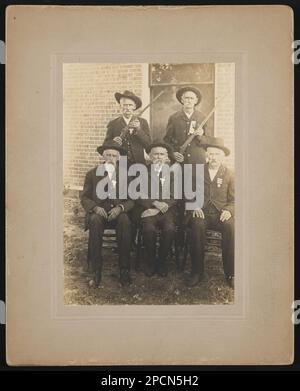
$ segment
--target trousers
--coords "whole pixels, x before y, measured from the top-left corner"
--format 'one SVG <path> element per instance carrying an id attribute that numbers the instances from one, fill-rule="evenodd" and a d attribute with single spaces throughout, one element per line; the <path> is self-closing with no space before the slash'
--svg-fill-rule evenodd
<path id="1" fill-rule="evenodd" d="M 120 271 L 129 271 L 130 267 L 131 232 L 131 223 L 127 213 L 122 212 L 114 221 L 109 222 L 103 217 L 95 213 L 92 213 L 89 218 L 89 229 L 88 252 L 88 261 L 92 271 L 102 270 L 103 260 L 102 255 L 103 233 L 106 228 L 116 228 L 116 233 L 119 257 L 119 263 Z"/>
<path id="2" fill-rule="evenodd" d="M 159 247 L 159 262 L 160 266 L 166 265 L 166 259 L 173 241 L 176 229 L 175 218 L 174 213 L 170 210 L 163 214 L 159 213 L 158 215 L 144 218 L 141 219 L 142 229 L 143 235 L 143 239 L 146 251 L 146 261 L 149 267 L 155 267 L 156 255 L 156 240 L 157 230 L 160 229 L 161 231 Z"/>
<path id="3" fill-rule="evenodd" d="M 204 210 L 205 219 L 190 216 L 187 225 L 190 229 L 190 245 L 191 253 L 192 273 L 202 275 L 204 271 L 204 259 L 206 235 L 206 229 L 214 229 L 222 233 L 222 257 L 224 273 L 227 278 L 234 276 L 234 219 L 232 216 L 229 220 L 222 222 L 220 220 L 220 212 L 207 212 Z"/>

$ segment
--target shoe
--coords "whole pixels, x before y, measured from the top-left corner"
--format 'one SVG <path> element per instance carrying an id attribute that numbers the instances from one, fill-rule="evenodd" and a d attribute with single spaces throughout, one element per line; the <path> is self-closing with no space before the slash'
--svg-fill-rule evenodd
<path id="1" fill-rule="evenodd" d="M 230 288 L 234 289 L 234 276 L 228 276 L 227 278 L 226 276 L 226 281 L 227 283 Z"/>
<path id="2" fill-rule="evenodd" d="M 146 264 L 145 267 L 145 273 L 147 277 L 152 277 L 155 273 L 155 268 L 152 264 L 151 266 L 148 264 Z"/>
<path id="3" fill-rule="evenodd" d="M 185 264 L 183 258 L 178 258 L 176 261 L 177 270 L 183 273 Z"/>
<path id="4" fill-rule="evenodd" d="M 96 287 L 100 287 L 99 286 L 101 282 L 101 273 L 100 269 L 98 269 L 95 271 L 94 280 Z"/>
<path id="5" fill-rule="evenodd" d="M 123 287 L 128 286 L 132 283 L 130 282 L 132 282 L 128 271 L 124 272 L 121 272 L 120 278 L 120 282 Z"/>
<path id="6" fill-rule="evenodd" d="M 202 279 L 202 276 L 198 274 L 192 273 L 186 278 L 185 284 L 189 287 L 193 287 L 197 285 Z"/>
<path id="7" fill-rule="evenodd" d="M 158 267 L 158 268 L 157 272 L 159 276 L 164 277 L 166 277 L 168 273 L 167 266 L 164 264 L 160 264 Z"/>

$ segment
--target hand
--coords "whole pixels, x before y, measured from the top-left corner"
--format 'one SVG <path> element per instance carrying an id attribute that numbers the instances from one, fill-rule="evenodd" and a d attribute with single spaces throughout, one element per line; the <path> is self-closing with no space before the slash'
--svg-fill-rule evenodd
<path id="1" fill-rule="evenodd" d="M 122 138 L 118 136 L 114 138 L 113 137 L 113 141 L 114 141 L 121 146 L 122 144 Z"/>
<path id="2" fill-rule="evenodd" d="M 154 208 L 151 208 L 146 210 L 141 214 L 141 218 L 149 217 L 157 215 L 159 212 L 159 210 Z"/>
<path id="3" fill-rule="evenodd" d="M 195 135 L 193 136 L 202 136 L 204 133 L 203 129 L 199 127 L 199 128 L 196 129 L 193 134 Z"/>
<path id="4" fill-rule="evenodd" d="M 94 207 L 93 211 L 97 214 L 105 218 L 106 220 L 107 218 L 107 214 L 104 208 L 97 206 L 95 207 Z"/>
<path id="5" fill-rule="evenodd" d="M 184 157 L 181 153 L 177 152 L 174 152 L 174 156 L 176 161 L 180 163 L 182 163 L 184 161 Z"/>
<path id="6" fill-rule="evenodd" d="M 193 216 L 193 218 L 200 218 L 204 219 L 205 217 L 203 210 L 200 208 L 198 208 L 194 210 L 192 214 Z"/>
<path id="7" fill-rule="evenodd" d="M 136 129 L 134 130 L 139 130 L 140 128 L 140 122 L 137 118 L 135 119 L 129 123 L 129 125 L 130 127 Z"/>
<path id="8" fill-rule="evenodd" d="M 223 210 L 220 217 L 220 221 L 223 222 L 228 220 L 232 217 L 231 213 L 227 210 Z"/>
<path id="9" fill-rule="evenodd" d="M 158 201 L 154 201 L 153 204 L 155 207 L 163 213 L 166 213 L 169 207 L 167 203 Z"/>
<path id="10" fill-rule="evenodd" d="M 121 213 L 122 209 L 120 206 L 117 206 L 113 208 L 108 212 L 108 221 L 110 221 L 114 219 Z"/>

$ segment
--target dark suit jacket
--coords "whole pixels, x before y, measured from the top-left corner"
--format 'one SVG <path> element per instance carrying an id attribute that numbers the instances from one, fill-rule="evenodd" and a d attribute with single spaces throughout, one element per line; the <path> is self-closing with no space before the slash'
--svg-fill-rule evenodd
<path id="1" fill-rule="evenodd" d="M 99 181 L 106 176 L 96 176 L 97 165 L 96 167 L 87 172 L 85 179 L 84 186 L 83 190 L 80 196 L 81 203 L 86 212 L 86 230 L 88 227 L 89 219 L 89 215 L 92 213 L 95 206 L 99 206 L 103 208 L 108 212 L 113 208 L 121 204 L 124 208 L 124 212 L 127 212 L 134 207 L 134 202 L 129 199 L 121 199 L 117 197 L 115 199 L 111 199 L 107 197 L 106 199 L 99 199 L 96 192 L 97 185 Z M 118 175 L 115 176 L 116 184 L 117 190 L 119 181 Z M 118 167 L 116 170 L 118 171 Z"/>
<path id="2" fill-rule="evenodd" d="M 158 198 L 138 199 L 135 202 L 137 210 L 141 213 L 145 210 L 150 208 L 154 208 L 153 203 L 156 200 L 164 202 L 168 204 L 169 208 L 170 211 L 171 209 L 175 211 L 175 206 L 177 202 L 174 198 L 174 179 L 172 173 L 170 175 L 170 198 L 167 199 L 163 198 L 162 190 L 164 186 L 168 186 L 168 184 L 166 180 L 164 180 L 166 181 L 160 180 L 164 178 L 161 174 L 159 178 L 156 174 L 153 177 L 153 181 L 155 181 L 155 183 L 159 183 L 159 188 L 160 190 Z M 148 168 L 148 190 L 149 198 L 151 195 L 151 164 Z"/>
<path id="3" fill-rule="evenodd" d="M 188 137 L 188 133 L 190 128 L 191 121 L 196 121 L 196 128 L 201 124 L 205 117 L 204 114 L 196 110 L 195 110 L 190 119 L 186 115 L 183 110 L 181 110 L 176 112 L 172 115 L 169 118 L 167 126 L 166 133 L 164 140 L 172 146 L 175 151 L 179 152 L 179 149 L 184 143 Z M 204 149 L 201 147 L 201 143 L 203 136 L 196 136 L 189 145 L 186 149 L 184 156 L 185 160 L 183 161 L 186 163 L 205 163 L 206 154 Z M 203 129 L 205 136 L 207 130 L 206 125 L 204 125 Z"/>
<path id="4" fill-rule="evenodd" d="M 139 117 L 140 125 L 140 129 L 133 135 L 128 135 L 127 139 L 124 141 L 122 146 L 126 149 L 128 155 L 128 148 L 130 147 L 132 152 L 134 163 L 145 163 L 144 154 L 143 149 L 150 145 L 151 141 L 149 126 L 147 121 L 143 118 Z M 122 115 L 114 120 L 110 121 L 107 127 L 107 131 L 105 141 L 111 141 L 115 137 L 120 136 L 121 132 L 127 125 Z"/>
<path id="5" fill-rule="evenodd" d="M 203 209 L 207 208 L 210 203 L 216 207 L 218 211 L 226 210 L 230 211 L 231 215 L 234 216 L 234 175 L 225 165 L 221 165 L 218 170 L 213 181 L 212 182 L 210 178 L 207 164 L 205 164 L 204 169 L 204 202 Z"/>

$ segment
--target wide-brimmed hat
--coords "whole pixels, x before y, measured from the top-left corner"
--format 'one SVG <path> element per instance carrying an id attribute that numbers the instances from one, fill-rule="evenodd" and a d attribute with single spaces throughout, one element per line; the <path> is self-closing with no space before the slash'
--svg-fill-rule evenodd
<path id="1" fill-rule="evenodd" d="M 157 147 L 161 147 L 165 148 L 168 152 L 169 157 L 173 157 L 173 148 L 168 144 L 162 140 L 160 139 L 156 139 L 145 149 L 148 155 L 150 153 L 153 148 Z"/>
<path id="2" fill-rule="evenodd" d="M 114 96 L 118 103 L 120 103 L 120 99 L 122 98 L 126 98 L 130 99 L 134 101 L 136 105 L 136 109 L 140 108 L 142 106 L 142 102 L 141 99 L 132 92 L 127 90 L 125 90 L 124 93 L 122 93 L 116 92 Z"/>
<path id="3" fill-rule="evenodd" d="M 110 149 L 117 150 L 121 155 L 125 155 L 126 153 L 126 152 L 122 146 L 121 146 L 116 142 L 112 140 L 113 141 L 107 141 L 102 144 L 102 145 L 97 147 L 97 151 L 101 156 L 105 150 Z"/>
<path id="4" fill-rule="evenodd" d="M 209 147 L 219 148 L 219 149 L 223 150 L 226 156 L 227 156 L 230 154 L 230 150 L 226 147 L 224 145 L 224 141 L 222 138 L 218 137 L 205 136 L 205 140 L 202 142 L 201 143 L 201 147 L 205 148 L 206 149 Z"/>
<path id="5" fill-rule="evenodd" d="M 182 104 L 182 103 L 181 99 L 183 94 L 188 91 L 191 91 L 196 94 L 197 98 L 198 98 L 198 102 L 195 104 L 197 105 L 199 104 L 202 98 L 200 91 L 196 88 L 189 86 L 185 86 L 187 87 L 183 87 L 177 90 L 176 95 L 178 101 Z"/>

